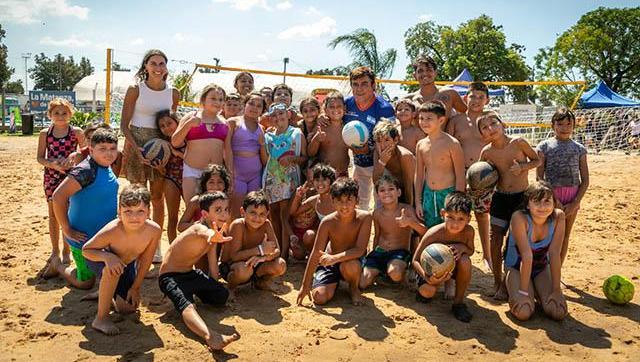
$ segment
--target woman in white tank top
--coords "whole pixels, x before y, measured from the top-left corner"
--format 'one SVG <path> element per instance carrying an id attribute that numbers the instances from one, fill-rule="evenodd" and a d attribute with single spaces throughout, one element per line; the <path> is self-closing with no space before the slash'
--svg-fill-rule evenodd
<path id="1" fill-rule="evenodd" d="M 166 80 L 168 75 L 166 55 L 161 50 L 153 49 L 146 52 L 136 76 L 137 84 L 131 86 L 127 89 L 121 115 L 121 131 L 125 138 L 125 152 L 124 171 L 128 180 L 132 183 L 148 184 L 151 193 L 152 219 L 162 227 L 164 221 L 163 186 L 163 177 L 157 170 L 152 168 L 142 156 L 140 149 L 145 143 L 154 138 L 162 138 L 162 135 L 156 125 L 155 117 L 158 112 L 165 110 L 176 111 L 180 96 L 179 92 L 167 84 Z M 161 256 L 158 252 L 154 258 L 154 262 L 161 262 Z"/>

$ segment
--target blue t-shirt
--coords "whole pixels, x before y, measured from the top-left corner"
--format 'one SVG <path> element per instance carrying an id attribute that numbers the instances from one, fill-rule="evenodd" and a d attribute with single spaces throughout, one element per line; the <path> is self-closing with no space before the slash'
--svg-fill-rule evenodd
<path id="1" fill-rule="evenodd" d="M 97 164 L 94 160 L 89 157 L 68 172 L 68 176 L 76 180 L 81 185 L 81 190 L 72 195 L 69 200 L 68 217 L 71 228 L 84 233 L 87 235 L 87 241 L 91 238 L 108 223 L 117 217 L 117 207 L 118 183 L 117 178 L 110 167 L 104 167 Z M 65 238 L 68 244 L 78 249 L 82 249 L 82 243 L 78 243 Z"/>
<path id="2" fill-rule="evenodd" d="M 362 122 L 367 126 L 370 136 L 368 141 L 369 149 L 369 153 L 366 154 L 354 155 L 354 164 L 361 167 L 369 167 L 373 166 L 374 141 L 372 136 L 374 127 L 382 117 L 395 121 L 395 113 L 392 105 L 380 96 L 376 96 L 372 105 L 367 110 L 360 110 L 356 104 L 355 99 L 352 95 L 345 100 L 346 110 L 343 120 L 343 124 L 358 120 Z"/>
<path id="3" fill-rule="evenodd" d="M 544 140 L 538 144 L 537 148 L 544 156 L 544 179 L 554 187 L 573 186 L 579 186 L 581 182 L 580 173 L 580 158 L 587 153 L 586 148 L 581 144 L 571 139 L 561 141 L 554 137 Z"/>

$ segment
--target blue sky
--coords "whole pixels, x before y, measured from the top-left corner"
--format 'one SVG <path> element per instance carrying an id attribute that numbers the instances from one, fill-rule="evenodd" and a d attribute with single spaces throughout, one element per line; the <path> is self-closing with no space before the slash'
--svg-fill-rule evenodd
<path id="1" fill-rule="evenodd" d="M 583 14 L 600 6 L 613 7 L 640 7 L 640 1 L 564 1 L 560 0 L 518 1 L 395 1 L 373 2 L 336 0 L 318 1 L 274 0 L 121 1 L 41 0 L 0 0 L 0 22 L 7 33 L 5 42 L 9 50 L 9 63 L 16 71 L 12 79 L 24 79 L 24 60 L 20 57 L 24 53 L 44 53 L 50 57 L 58 53 L 78 59 L 82 56 L 88 57 L 97 69 L 104 69 L 106 48 L 115 48 L 114 60 L 133 69 L 137 67 L 144 52 L 150 48 L 159 48 L 165 51 L 171 60 L 169 66 L 172 71 L 192 68 L 189 62 L 213 63 L 213 57 L 220 58 L 223 65 L 275 70 L 282 70 L 282 58 L 290 57 L 289 71 L 296 72 L 336 66 L 350 62 L 348 53 L 343 49 L 330 50 L 326 45 L 333 37 L 364 27 L 374 32 L 382 49 L 393 48 L 399 50 L 393 78 L 403 78 L 407 62 L 403 34 L 408 28 L 425 19 L 433 20 L 439 24 L 456 26 L 483 13 L 491 16 L 495 23 L 503 26 L 508 42 L 524 45 L 526 61 L 531 65 L 538 48 L 552 45 L 558 35 L 574 24 Z M 34 83 L 30 78 L 29 87 Z"/>

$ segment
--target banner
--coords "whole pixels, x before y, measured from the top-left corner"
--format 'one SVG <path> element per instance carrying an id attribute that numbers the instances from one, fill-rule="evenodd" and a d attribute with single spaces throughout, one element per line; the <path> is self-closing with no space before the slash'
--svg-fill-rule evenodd
<path id="1" fill-rule="evenodd" d="M 43 91 L 29 91 L 29 100 L 30 110 L 33 112 L 47 112 L 48 103 L 55 98 L 63 98 L 69 101 L 75 106 L 76 96 L 74 91 L 54 91 L 45 90 Z"/>

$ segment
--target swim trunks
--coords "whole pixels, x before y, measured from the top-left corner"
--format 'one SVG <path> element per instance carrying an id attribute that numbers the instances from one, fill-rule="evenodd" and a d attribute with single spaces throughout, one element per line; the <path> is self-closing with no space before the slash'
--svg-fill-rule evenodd
<path id="1" fill-rule="evenodd" d="M 491 224 L 502 228 L 506 230 L 509 226 L 512 214 L 516 211 L 524 206 L 524 192 L 508 193 L 500 191 L 496 191 L 492 198 L 490 210 L 491 220 Z"/>
<path id="2" fill-rule="evenodd" d="M 203 303 L 218 306 L 222 306 L 226 303 L 229 293 L 223 284 L 212 278 L 199 269 L 195 269 L 187 272 L 173 272 L 161 274 L 158 279 L 160 289 L 173 303 L 177 311 L 181 313 L 190 305 L 194 303 L 194 295 L 198 297 Z"/>
<path id="3" fill-rule="evenodd" d="M 392 250 L 388 251 L 378 246 L 374 250 L 369 253 L 363 260 L 363 267 L 377 269 L 382 273 L 386 273 L 389 263 L 394 260 L 400 260 L 406 263 L 408 263 L 411 257 L 411 252 L 405 249 L 400 249 Z"/>
<path id="4" fill-rule="evenodd" d="M 444 202 L 447 195 L 455 190 L 455 188 L 451 187 L 439 190 L 431 190 L 425 182 L 423 190 L 422 200 L 422 204 L 425 226 L 429 228 L 443 222 L 444 221 L 439 211 L 444 208 Z"/>

